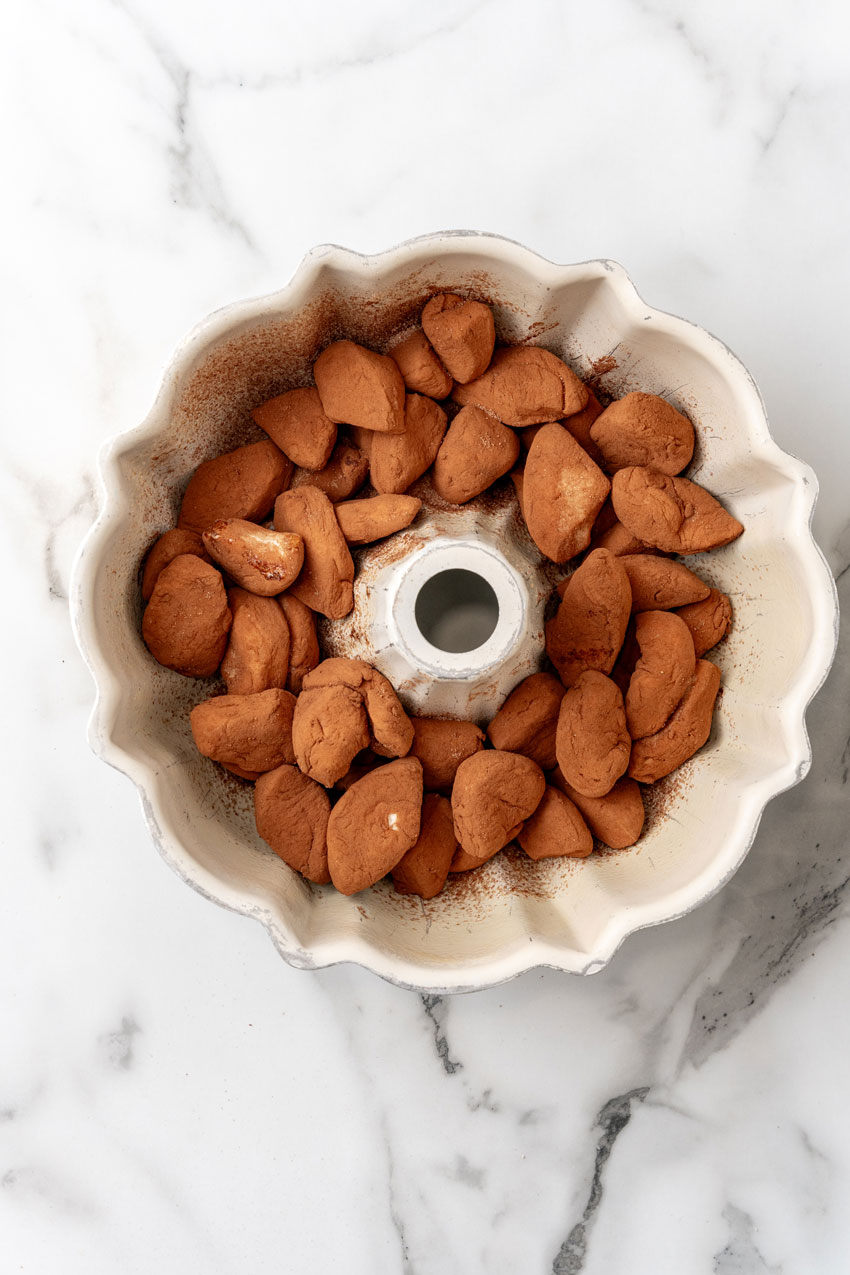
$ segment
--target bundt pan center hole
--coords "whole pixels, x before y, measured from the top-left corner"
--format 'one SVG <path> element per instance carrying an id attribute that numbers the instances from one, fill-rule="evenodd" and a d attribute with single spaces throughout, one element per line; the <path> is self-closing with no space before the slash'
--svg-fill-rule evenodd
<path id="1" fill-rule="evenodd" d="M 431 645 L 444 652 L 462 653 L 476 650 L 488 640 L 496 629 L 499 617 L 499 605 L 496 593 L 488 581 L 475 572 L 460 568 L 448 568 L 430 577 L 423 585 L 416 599 L 415 612 L 416 623 L 422 635 Z"/>

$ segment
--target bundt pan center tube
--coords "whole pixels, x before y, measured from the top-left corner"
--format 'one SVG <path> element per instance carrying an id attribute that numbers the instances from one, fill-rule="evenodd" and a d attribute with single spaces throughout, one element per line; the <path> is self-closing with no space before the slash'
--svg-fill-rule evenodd
<path id="1" fill-rule="evenodd" d="M 313 250 L 283 291 L 218 310 L 179 346 L 147 420 L 106 445 L 101 457 L 101 509 L 75 563 L 71 598 L 76 637 L 97 685 L 89 737 L 95 752 L 135 781 L 156 846 L 179 875 L 208 898 L 261 921 L 287 962 L 308 969 L 351 960 L 403 986 L 438 992 L 484 988 L 541 965 L 581 974 L 601 969 L 629 933 L 682 915 L 712 895 L 739 866 L 753 841 L 766 802 L 804 777 L 811 761 L 804 711 L 827 672 L 835 649 L 837 610 L 833 580 L 810 531 L 817 484 L 809 467 L 778 449 L 770 434 L 761 398 L 749 374 L 726 346 L 701 328 L 645 305 L 623 268 L 608 260 L 556 266 L 510 240 L 462 231 L 426 236 L 369 258 L 331 245 Z M 416 327 L 427 299 L 445 290 L 480 299 L 493 307 L 498 342 L 539 345 L 557 354 L 604 396 L 621 397 L 635 389 L 661 395 L 693 421 L 699 441 L 689 476 L 710 490 L 747 529 L 744 537 L 708 555 L 689 555 L 687 565 L 733 600 L 735 626 L 714 654 L 724 684 L 710 739 L 691 761 L 649 790 L 645 833 L 634 849 L 535 862 L 504 852 L 474 874 L 457 877 L 432 901 L 397 894 L 387 880 L 350 898 L 306 881 L 288 868 L 256 834 L 251 788 L 198 754 L 190 734 L 189 711 L 212 693 L 209 681 L 182 677 L 155 663 L 142 642 L 139 564 L 159 533 L 174 525 L 183 490 L 198 463 L 261 437 L 250 410 L 287 389 L 310 384 L 316 355 L 342 335 L 380 351 Z M 500 489 L 457 509 L 427 501 L 417 522 L 385 542 L 356 550 L 355 608 L 349 618 L 321 624 L 325 653 L 360 656 L 384 671 L 411 712 L 488 721 L 512 687 L 541 665 L 544 611 L 554 581 L 523 526 L 507 480 Z"/>

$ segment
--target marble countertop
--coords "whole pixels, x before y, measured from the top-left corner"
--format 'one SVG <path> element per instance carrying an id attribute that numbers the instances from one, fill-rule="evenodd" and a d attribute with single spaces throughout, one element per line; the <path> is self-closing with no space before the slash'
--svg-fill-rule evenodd
<path id="1" fill-rule="evenodd" d="M 461 3 L 294 6 L 253 0 L 219 13 L 193 0 L 85 0 L 71 7 L 40 0 L 13 7 L 2 46 L 5 123 L 4 398 L 0 510 L 5 536 L 3 893 L 0 897 L 0 1270 L 38 1275 L 253 1275 L 259 1272 L 434 1275 L 830 1275 L 848 1270 L 850 1149 L 848 966 L 850 655 L 845 637 L 829 682 L 809 712 L 815 762 L 806 781 L 771 804 L 745 866 L 718 896 L 689 917 L 631 938 L 605 971 L 586 981 L 541 971 L 489 992 L 441 1000 L 396 989 L 353 967 L 299 973 L 282 963 L 262 929 L 189 891 L 156 856 L 131 783 L 90 756 L 84 737 L 93 689 L 71 638 L 66 604 L 70 561 L 93 514 L 95 457 L 103 440 L 146 414 L 167 356 L 188 328 L 217 305 L 281 286 L 309 246 L 328 240 L 370 252 L 421 232 L 457 226 L 502 232 L 561 262 L 606 255 L 622 261 L 651 305 L 688 316 L 726 339 L 760 382 L 778 443 L 812 463 L 822 482 L 814 528 L 850 605 L 850 433 L 838 373 L 846 364 L 845 294 L 850 283 L 847 20 L 838 0 L 806 13 L 793 3 L 687 5 L 678 0 L 614 0 L 598 5 Z"/>

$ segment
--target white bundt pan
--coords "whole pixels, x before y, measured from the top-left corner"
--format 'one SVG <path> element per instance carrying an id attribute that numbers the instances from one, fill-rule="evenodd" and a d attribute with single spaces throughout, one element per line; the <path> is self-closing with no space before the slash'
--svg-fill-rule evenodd
<path id="1" fill-rule="evenodd" d="M 809 529 L 818 486 L 812 470 L 777 447 L 769 431 L 762 400 L 751 376 L 726 346 L 698 326 L 646 306 L 623 268 L 607 260 L 559 266 L 499 236 L 455 232 L 420 238 L 373 257 L 326 245 L 312 251 L 284 290 L 219 310 L 199 325 L 178 348 L 147 420 L 107 444 L 101 455 L 102 504 L 75 564 L 71 595 L 76 637 L 98 688 L 89 731 L 93 751 L 134 780 L 158 851 L 183 879 L 209 898 L 261 922 L 288 963 L 306 969 L 353 961 L 400 985 L 427 991 L 466 991 L 493 985 L 539 965 L 587 975 L 604 967 L 629 933 L 684 915 L 714 894 L 738 868 L 752 843 L 766 802 L 802 779 L 811 761 L 804 713 L 834 658 L 838 608 L 832 577 Z M 157 534 L 172 525 L 186 480 L 198 462 L 258 436 L 247 412 L 266 396 L 309 381 L 312 361 L 326 343 L 344 335 L 378 347 L 416 321 L 427 296 L 448 288 L 491 302 L 501 340 L 541 343 L 616 396 L 637 389 L 659 393 L 694 418 L 700 442 L 690 475 L 711 490 L 746 525 L 744 536 L 727 548 L 688 561 L 710 582 L 731 595 L 736 616 L 731 636 L 710 656 L 723 670 L 723 690 L 710 740 L 695 759 L 657 787 L 641 844 L 627 851 L 536 863 L 502 854 L 477 874 L 457 878 L 432 902 L 396 895 L 386 881 L 351 899 L 303 881 L 263 844 L 253 826 L 251 789 L 197 754 L 189 731 L 188 709 L 210 693 L 209 684 L 180 677 L 155 663 L 140 639 L 139 561 Z"/>

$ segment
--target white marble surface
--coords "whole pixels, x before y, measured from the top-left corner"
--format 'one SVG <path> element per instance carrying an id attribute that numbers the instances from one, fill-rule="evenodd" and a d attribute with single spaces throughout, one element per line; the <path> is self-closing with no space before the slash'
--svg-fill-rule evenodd
<path id="1" fill-rule="evenodd" d="M 594 5 L 482 3 L 279 5 L 257 0 L 218 10 L 193 0 L 37 0 L 4 10 L 3 419 L 0 513 L 5 540 L 3 889 L 0 895 L 0 1270 L 38 1275 L 174 1275 L 338 1271 L 351 1275 L 667 1275 L 830 1275 L 848 1270 L 850 1161 L 848 962 L 850 655 L 846 645 L 809 718 L 816 760 L 807 781 L 772 805 L 744 868 L 717 898 L 686 919 L 632 938 L 606 971 L 587 981 L 537 972 L 495 991 L 453 999 L 419 998 L 349 967 L 311 974 L 286 968 L 258 926 L 212 906 L 171 875 L 155 854 L 130 783 L 89 756 L 83 735 L 93 690 L 70 637 L 66 603 L 70 558 L 93 514 L 92 470 L 101 441 L 145 415 L 163 363 L 184 331 L 217 304 L 280 286 L 309 246 L 330 239 L 368 252 L 421 232 L 458 225 L 500 231 L 565 262 L 603 255 L 622 260 L 651 304 L 688 316 L 724 337 L 757 376 L 780 444 L 814 464 L 823 485 L 815 528 L 850 605 L 850 438 L 845 400 L 848 182 L 848 20 L 844 4 L 603 0 Z"/>

